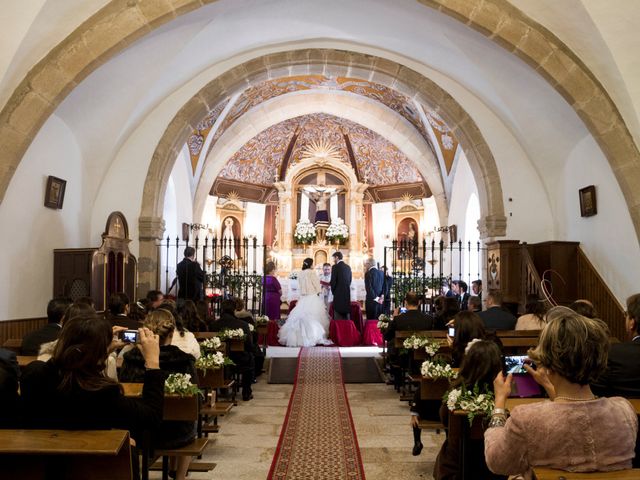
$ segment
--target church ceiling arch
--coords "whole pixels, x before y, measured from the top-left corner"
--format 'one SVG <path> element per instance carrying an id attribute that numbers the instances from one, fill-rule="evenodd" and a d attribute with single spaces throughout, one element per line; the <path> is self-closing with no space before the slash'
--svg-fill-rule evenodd
<path id="1" fill-rule="evenodd" d="M 111 2 L 84 22 L 30 69 L 0 112 L 0 133 L 3 155 L 0 165 L 0 202 L 4 197 L 8 186 L 25 152 L 46 120 L 74 88 L 94 70 L 130 46 L 138 39 L 168 22 L 215 0 L 171 0 L 166 2 Z M 610 163 L 624 195 L 637 232 L 640 236 L 640 194 L 634 186 L 640 176 L 640 153 L 618 109 L 596 76 L 572 50 L 555 35 L 504 0 L 416 0 L 422 4 L 439 11 L 469 26 L 524 60 L 541 74 L 565 99 L 574 108 L 603 150 Z"/>
<path id="2" fill-rule="evenodd" d="M 315 144 L 324 142 L 337 149 L 337 155 L 343 163 L 350 164 L 350 159 L 345 138 L 345 134 L 351 143 L 361 180 L 372 186 L 378 186 L 403 183 L 417 183 L 425 181 L 412 163 L 395 145 L 380 135 L 363 126 L 349 120 L 324 113 L 316 113 L 296 117 L 279 123 L 262 131 L 248 142 L 230 158 L 219 174 L 218 178 L 259 185 L 271 185 L 278 177 L 287 148 L 294 134 L 299 131 L 293 150 L 290 155 L 289 168 L 299 163 L 304 157 L 306 149 Z"/>
<path id="3" fill-rule="evenodd" d="M 213 135 L 209 148 L 212 148 L 215 143 L 233 123 L 250 109 L 275 97 L 289 93 L 316 89 L 348 92 L 378 101 L 403 117 L 416 128 L 435 154 L 435 148 L 439 149 L 443 157 L 445 171 L 450 174 L 458 142 L 451 130 L 437 112 L 414 101 L 410 97 L 384 85 L 366 80 L 351 77 L 318 75 L 301 75 L 267 80 L 248 88 L 241 94 L 223 119 Z M 191 133 L 187 142 L 191 158 L 192 171 L 195 173 L 207 135 L 229 101 L 227 97 L 212 109 Z M 437 146 L 434 146 L 423 119 L 427 121 L 437 141 Z"/>

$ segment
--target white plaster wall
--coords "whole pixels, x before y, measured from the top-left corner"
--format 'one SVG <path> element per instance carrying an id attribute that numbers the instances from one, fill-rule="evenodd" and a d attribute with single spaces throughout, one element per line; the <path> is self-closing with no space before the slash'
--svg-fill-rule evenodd
<path id="1" fill-rule="evenodd" d="M 0 262 L 3 266 L 0 272 L 0 320 L 46 316 L 46 306 L 53 293 L 53 249 L 62 248 L 99 247 L 100 243 L 89 243 L 88 232 L 88 217 L 90 213 L 82 201 L 86 175 L 91 173 L 85 170 L 83 160 L 74 135 L 63 121 L 53 115 L 40 131 L 26 153 L 9 186 L 4 200 L 0 206 L 0 223 L 2 230 L 0 237 Z M 62 210 L 55 210 L 43 207 L 47 178 L 50 174 L 67 181 L 64 201 Z M 104 231 L 106 216 L 99 228 Z"/>
<path id="2" fill-rule="evenodd" d="M 384 247 L 391 247 L 395 236 L 393 219 L 393 203 L 391 202 L 372 204 L 372 218 L 374 238 L 374 258 L 382 265 L 384 262 Z M 389 257 L 388 262 L 390 266 L 391 259 Z"/>
<path id="3" fill-rule="evenodd" d="M 622 194 L 617 186 L 613 173 L 603 156 L 593 148 L 595 141 L 589 136 L 576 146 L 569 156 L 560 177 L 555 177 L 556 189 L 553 196 L 557 214 L 556 220 L 560 240 L 579 240 L 588 257 L 621 303 L 625 305 L 626 297 L 640 291 L 640 250 L 637 238 L 628 210 L 624 207 Z M 591 217 L 581 217 L 578 190 L 589 185 L 596 185 L 597 208 L 598 214 Z"/>

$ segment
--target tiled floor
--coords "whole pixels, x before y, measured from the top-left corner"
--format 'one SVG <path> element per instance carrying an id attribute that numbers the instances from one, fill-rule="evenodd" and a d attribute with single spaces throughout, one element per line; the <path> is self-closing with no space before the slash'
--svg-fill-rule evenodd
<path id="1" fill-rule="evenodd" d="M 423 437 L 424 450 L 420 456 L 412 457 L 411 450 L 413 443 L 409 420 L 409 412 L 407 404 L 398 400 L 398 396 L 392 387 L 382 384 L 347 384 L 347 390 L 367 480 L 433 479 L 431 474 L 436 454 L 445 436 L 424 432 Z M 293 385 L 274 385 L 266 383 L 266 375 L 262 375 L 259 381 L 254 387 L 254 400 L 247 403 L 240 401 L 229 415 L 220 419 L 220 433 L 210 435 L 211 443 L 201 461 L 217 463 L 216 469 L 207 473 L 189 473 L 189 479 L 235 480 L 262 480 L 266 479 L 277 444 Z M 161 478 L 156 471 L 150 476 L 154 479 Z"/>

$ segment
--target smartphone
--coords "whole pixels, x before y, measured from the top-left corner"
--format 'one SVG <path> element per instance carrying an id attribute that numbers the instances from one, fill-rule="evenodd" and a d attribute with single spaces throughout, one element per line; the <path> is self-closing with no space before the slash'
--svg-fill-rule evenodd
<path id="1" fill-rule="evenodd" d="M 449 327 L 448 330 L 448 336 L 453 338 L 454 336 L 455 338 L 455 327 Z"/>
<path id="2" fill-rule="evenodd" d="M 535 368 L 535 364 L 529 361 L 528 357 L 525 355 L 518 355 L 514 356 L 504 356 L 504 374 L 523 374 L 527 373 L 524 367 L 525 363 L 530 365 L 531 367 Z"/>
<path id="3" fill-rule="evenodd" d="M 138 337 L 138 331 L 136 330 L 126 330 L 121 332 L 120 337 L 125 343 L 137 343 Z"/>
<path id="4" fill-rule="evenodd" d="M 405 307 L 400 307 L 400 313 L 405 313 L 407 312 L 407 308 Z"/>

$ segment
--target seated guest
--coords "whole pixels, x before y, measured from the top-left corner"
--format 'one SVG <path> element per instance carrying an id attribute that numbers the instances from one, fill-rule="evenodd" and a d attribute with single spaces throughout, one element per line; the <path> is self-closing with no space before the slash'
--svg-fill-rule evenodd
<path id="1" fill-rule="evenodd" d="M 517 321 L 516 317 L 506 310 L 502 308 L 502 294 L 497 290 L 489 290 L 489 291 L 485 298 L 486 309 L 478 314 L 483 321 L 487 330 L 514 330 Z"/>
<path id="2" fill-rule="evenodd" d="M 546 321 L 545 317 L 547 309 L 544 303 L 537 294 L 528 294 L 527 297 L 525 307 L 525 313 L 517 319 L 515 330 L 540 330 L 545 327 Z"/>
<path id="3" fill-rule="evenodd" d="M 456 297 L 441 297 L 440 300 L 441 307 L 437 312 L 434 319 L 434 329 L 441 330 L 445 329 L 450 320 L 459 312 L 459 303 Z"/>
<path id="4" fill-rule="evenodd" d="M 253 353 L 254 347 L 251 333 L 247 322 L 236 318 L 234 314 L 236 306 L 235 301 L 227 299 L 221 302 L 221 314 L 220 319 L 212 324 L 213 331 L 220 331 L 228 329 L 241 329 L 245 332 L 244 351 L 240 352 L 230 352 L 230 359 L 235 363 L 237 371 L 242 374 L 242 395 L 244 402 L 253 398 L 252 391 L 253 376 L 255 368 L 254 357 Z"/>
<path id="5" fill-rule="evenodd" d="M 91 307 L 95 310 L 95 305 L 94 301 L 91 297 L 87 296 L 83 296 L 76 299 L 72 302 L 78 305 L 87 305 Z"/>
<path id="6" fill-rule="evenodd" d="M 609 333 L 605 324 L 597 319 L 588 319 L 565 307 L 554 307 L 547 314 L 547 324 L 541 333 L 539 345 L 528 354 L 537 367 L 525 367 L 537 382 L 546 389 L 551 401 L 543 401 L 515 407 L 508 418 L 505 409 L 506 400 L 511 391 L 511 374 L 505 379 L 501 371 L 494 380 L 495 408 L 485 435 L 485 453 L 487 465 L 494 472 L 507 475 L 521 474 L 527 478 L 532 478 L 532 467 L 541 467 L 578 472 L 611 471 L 631 468 L 638 427 L 637 415 L 629 401 L 621 397 L 597 398 L 588 386 L 605 370 L 609 343 Z"/>
<path id="7" fill-rule="evenodd" d="M 477 385 L 480 392 L 492 390 L 493 380 L 502 369 L 501 353 L 499 347 L 492 341 L 473 340 L 469 345 L 461 365 L 458 377 L 452 385 L 452 389 L 463 386 L 468 389 L 472 389 Z M 434 467 L 433 475 L 435 480 L 452 480 L 460 478 L 460 465 L 463 460 L 460 457 L 461 444 L 463 439 L 459 434 L 460 430 L 454 431 L 448 429 L 447 437 L 439 452 Z M 484 459 L 484 449 L 482 441 L 467 439 L 465 453 L 465 468 L 472 473 L 471 477 L 485 480 L 497 478 L 507 478 L 490 474 Z M 443 424 L 448 427 L 449 413 L 446 400 L 443 400 L 440 410 L 440 417 Z M 463 417 L 462 422 L 468 422 L 467 418 Z"/>
<path id="8" fill-rule="evenodd" d="M 190 374 L 192 383 L 197 383 L 197 374 L 194 358 L 177 347 L 171 344 L 173 333 L 176 327 L 173 316 L 167 310 L 159 309 L 149 313 L 144 323 L 144 327 L 159 337 L 160 348 L 159 359 L 159 365 L 161 370 L 169 374 L 174 373 Z M 164 449 L 180 448 L 187 445 L 193 441 L 196 435 L 196 422 L 172 421 L 163 421 L 158 432 L 152 436 L 153 448 Z M 129 382 L 138 383 L 144 381 L 145 369 L 145 359 L 142 352 L 139 348 L 134 348 L 123 355 L 123 364 L 119 376 L 121 382 Z M 176 471 L 178 480 L 184 480 L 191 460 L 190 456 L 178 456 L 177 459 L 171 459 L 172 464 L 171 469 Z"/>
<path id="9" fill-rule="evenodd" d="M 139 328 L 139 347 L 146 361 L 142 398 L 129 398 L 124 396 L 122 388 L 118 383 L 104 375 L 108 354 L 120 342 L 114 340 L 114 330 L 108 321 L 94 314 L 84 314 L 65 322 L 52 358 L 47 362 L 36 361 L 29 364 L 23 371 L 21 379 L 21 397 L 24 410 L 30 412 L 26 420 L 30 428 L 51 429 L 123 429 L 131 431 L 134 438 L 139 438 L 141 431 L 159 427 L 162 416 L 165 374 L 159 368 L 159 345 L 157 337 L 147 329 Z"/>
<path id="10" fill-rule="evenodd" d="M 17 361 L 15 352 L 0 347 L 0 428 L 12 428 L 20 426 L 21 417 L 21 413 L 18 394 L 18 381 L 20 374 L 20 369 Z"/>
<path id="11" fill-rule="evenodd" d="M 139 302 L 131 302 L 129 305 L 128 314 L 129 318 L 138 322 L 143 323 L 146 317 L 147 313 L 145 306 Z"/>
<path id="12" fill-rule="evenodd" d="M 185 329 L 191 332 L 207 332 L 207 325 L 201 318 L 195 303 L 189 299 L 178 303 L 178 313 L 180 316 Z"/>
<path id="13" fill-rule="evenodd" d="M 452 367 L 459 367 L 461 363 L 468 344 L 475 339 L 498 341 L 494 335 L 489 335 L 484 326 L 484 324 L 478 315 L 472 312 L 464 311 L 455 315 L 449 325 L 455 327 L 455 334 L 453 338 L 447 335 L 447 340 L 451 346 L 452 350 Z"/>
<path id="14" fill-rule="evenodd" d="M 66 310 L 72 302 L 71 299 L 64 297 L 58 297 L 49 301 L 47 308 L 47 315 L 48 323 L 41 328 L 26 335 L 23 339 L 21 354 L 27 356 L 34 356 L 38 355 L 39 348 L 44 343 L 50 342 L 57 339 L 61 329 L 61 320 Z"/>
<path id="15" fill-rule="evenodd" d="M 601 396 L 621 396 L 629 398 L 640 398 L 640 294 L 635 294 L 627 299 L 627 309 L 625 325 L 629 341 L 621 343 L 612 343 L 610 347 L 606 370 L 592 385 L 592 389 L 595 394 Z"/>
<path id="16" fill-rule="evenodd" d="M 60 320 L 61 328 L 68 320 L 77 316 L 96 313 L 93 307 L 88 304 L 77 304 L 75 302 L 69 306 Z M 58 341 L 58 339 L 42 344 L 38 352 L 37 359 L 41 361 L 48 361 L 52 356 Z"/>
<path id="17" fill-rule="evenodd" d="M 173 316 L 176 327 L 174 331 L 173 331 L 172 344 L 179 348 L 186 353 L 190 354 L 197 360 L 201 354 L 199 343 L 193 334 L 185 328 L 181 317 L 176 308 L 176 303 L 172 300 L 165 300 L 158 308 L 169 312 Z"/>
<path id="18" fill-rule="evenodd" d="M 118 292 L 110 295 L 108 306 L 109 314 L 109 319 L 114 326 L 120 326 L 129 329 L 137 330 L 142 324 L 137 320 L 132 319 L 128 317 L 130 300 L 127 294 L 123 292 Z"/>
<path id="19" fill-rule="evenodd" d="M 255 370 L 254 377 L 256 378 L 261 374 L 263 369 L 265 356 L 258 342 L 258 331 L 254 328 L 252 332 L 252 339 L 254 346 L 254 351 L 253 349 L 254 356 Z M 255 327 L 255 323 L 253 316 L 245 307 L 245 301 L 241 298 L 235 298 L 235 310 L 234 314 L 236 318 L 247 322 Z"/>
<path id="20" fill-rule="evenodd" d="M 482 312 L 482 308 L 481 297 L 477 296 L 470 296 L 467 305 L 467 310 L 476 313 Z"/>
<path id="21" fill-rule="evenodd" d="M 473 296 L 475 296 L 479 297 L 479 298 L 482 303 L 482 280 L 478 279 L 473 281 L 472 281 L 471 285 Z"/>
<path id="22" fill-rule="evenodd" d="M 157 308 L 162 304 L 164 300 L 164 296 L 162 292 L 158 290 L 150 290 L 146 296 L 146 303 L 147 311 L 151 311 Z"/>
<path id="23" fill-rule="evenodd" d="M 598 318 L 598 314 L 593 304 L 589 300 L 583 299 L 579 299 L 570 304 L 569 308 L 573 310 L 579 314 L 588 318 Z"/>

